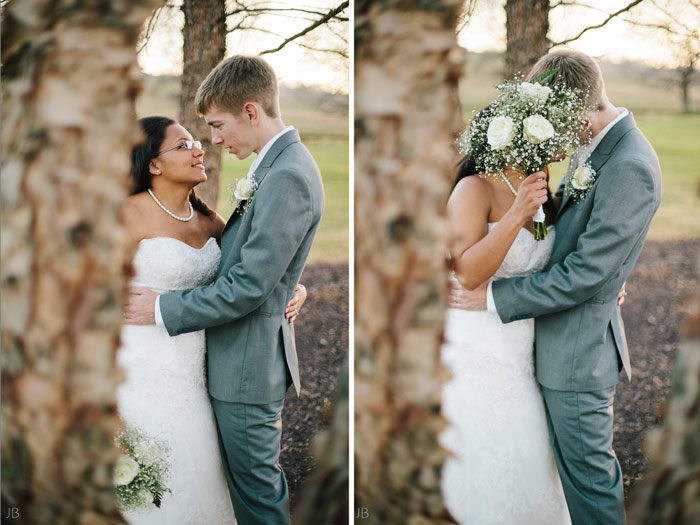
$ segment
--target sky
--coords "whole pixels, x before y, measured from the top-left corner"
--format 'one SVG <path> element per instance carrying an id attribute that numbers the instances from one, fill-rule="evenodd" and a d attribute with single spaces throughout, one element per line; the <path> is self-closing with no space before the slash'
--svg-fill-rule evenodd
<path id="1" fill-rule="evenodd" d="M 275 70 L 281 83 L 291 86 L 303 84 L 318 87 L 330 92 L 348 93 L 348 60 L 331 53 L 325 53 L 310 51 L 291 42 L 282 51 L 264 55 Z M 146 73 L 154 75 L 178 75 L 182 73 L 182 38 L 181 31 L 185 20 L 179 9 L 166 9 L 161 14 L 153 34 L 147 46 L 138 56 L 140 67 Z M 257 54 L 264 50 L 276 48 L 282 41 L 279 37 L 259 31 L 235 31 L 230 33 L 227 42 L 227 56 L 234 54 Z M 311 21 L 292 17 L 287 13 L 283 16 L 262 16 L 255 22 L 256 26 L 288 37 L 295 34 L 309 25 Z M 338 3 L 333 0 L 307 0 L 303 2 L 288 0 L 267 2 L 274 7 L 303 7 L 312 9 L 325 10 Z M 339 45 L 339 39 L 320 28 L 312 33 L 316 47 L 333 47 Z M 349 22 L 345 29 L 349 30 Z"/>
<path id="2" fill-rule="evenodd" d="M 593 56 L 615 62 L 626 60 L 638 61 L 657 66 L 665 65 L 674 66 L 669 61 L 669 53 L 658 36 L 650 35 L 650 30 L 631 25 L 615 18 L 602 28 L 589 31 L 568 46 Z M 476 52 L 505 50 L 505 14 L 500 1 L 478 0 L 477 9 L 465 30 L 459 35 L 458 42 L 469 50 Z M 556 8 L 550 14 L 550 40 L 559 41 L 575 35 L 586 26 L 598 24 L 606 18 L 605 14 L 595 10 L 576 7 Z M 629 4 L 631 0 L 587 0 L 587 4 L 610 13 L 614 12 Z M 630 11 L 630 16 L 650 16 L 653 10 L 641 3 Z"/>

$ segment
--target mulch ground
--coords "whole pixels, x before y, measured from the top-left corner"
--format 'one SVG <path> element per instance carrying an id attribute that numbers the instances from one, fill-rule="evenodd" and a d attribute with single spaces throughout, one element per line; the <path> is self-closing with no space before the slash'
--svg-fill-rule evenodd
<path id="1" fill-rule="evenodd" d="M 625 379 L 618 385 L 615 404 L 615 429 L 614 446 L 624 474 L 626 493 L 643 476 L 645 467 L 643 445 L 645 433 L 662 422 L 664 401 L 669 389 L 674 362 L 679 348 L 679 327 L 682 315 L 679 304 L 692 288 L 700 284 L 700 240 L 648 241 L 627 283 L 628 299 L 622 307 L 633 370 L 632 383 Z M 281 461 L 288 481 L 292 503 L 302 484 L 308 477 L 315 463 L 309 449 L 313 435 L 325 425 L 332 406 L 333 393 L 348 350 L 348 264 L 314 264 L 307 267 L 300 281 L 307 286 L 309 295 L 296 325 L 296 338 L 301 370 L 302 394 L 298 399 L 291 389 L 284 408 Z"/>
<path id="2" fill-rule="evenodd" d="M 643 447 L 645 433 L 662 422 L 664 411 L 664 401 L 669 389 L 674 363 L 679 347 L 679 328 L 682 317 L 680 302 L 690 291 L 700 283 L 700 240 L 685 240 L 681 241 L 647 241 L 638 261 L 629 278 L 626 287 L 628 294 L 622 309 L 632 366 L 632 381 L 622 380 L 617 389 L 615 403 L 615 425 L 614 448 L 622 467 L 626 494 L 644 474 L 645 462 Z"/>
<path id="3" fill-rule="evenodd" d="M 310 445 L 315 434 L 326 425 L 332 410 L 338 375 L 345 364 L 349 346 L 349 310 L 348 263 L 336 264 L 313 264 L 307 265 L 299 281 L 307 287 L 307 299 L 295 323 L 296 344 L 300 368 L 301 396 L 297 397 L 293 388 L 289 390 L 282 415 L 283 425 L 281 460 L 290 491 L 290 504 L 294 509 L 295 499 L 302 484 L 308 477 L 314 465 L 314 460 L 310 453 Z"/>

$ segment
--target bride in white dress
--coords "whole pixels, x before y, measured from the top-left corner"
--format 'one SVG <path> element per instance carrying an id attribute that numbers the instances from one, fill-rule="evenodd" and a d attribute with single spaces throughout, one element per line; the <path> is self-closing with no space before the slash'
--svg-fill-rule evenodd
<path id="1" fill-rule="evenodd" d="M 445 342 L 441 350 L 442 362 L 453 375 L 443 388 L 442 409 L 449 425 L 440 436 L 441 443 L 451 454 L 445 464 L 442 475 L 442 489 L 447 508 L 460 524 L 554 525 L 569 524 L 570 519 L 550 445 L 543 399 L 534 374 L 534 319 L 503 324 L 495 312 L 462 310 L 451 306 L 446 313 Z M 454 269 L 454 277 L 464 288 L 473 289 L 487 280 L 528 274 L 543 270 L 551 253 L 555 232 L 551 225 L 544 241 L 534 241 L 531 217 L 548 196 L 544 172 L 533 174 L 521 181 L 518 173 L 506 170 L 506 180 L 491 176 L 480 178 L 469 158 L 461 163 L 457 182 L 447 205 L 448 223 L 451 231 L 450 254 Z M 557 211 L 551 200 L 545 209 L 550 220 Z"/>
<path id="2" fill-rule="evenodd" d="M 124 513 L 128 523 L 141 525 L 210 524 L 234 524 L 235 519 L 220 460 L 216 425 L 205 382 L 206 351 L 204 331 L 170 337 L 164 327 L 124 325 L 117 360 L 125 375 L 125 380 L 117 390 L 117 400 L 120 416 L 124 424 L 165 443 L 170 448 L 170 477 L 166 485 L 171 491 L 164 494 L 160 508 L 153 505 L 147 509 Z M 212 282 L 220 260 L 219 238 L 225 222 L 196 197 L 193 187 L 206 180 L 201 146 L 178 122 L 162 117 L 149 117 L 138 121 L 147 139 L 133 150 L 131 173 L 135 188 L 122 209 L 127 237 L 137 246 L 132 263 L 134 274 L 131 284 L 150 288 L 163 293 L 196 287 Z M 305 298 L 305 291 L 300 284 L 288 307 L 288 318 L 293 321 Z"/>

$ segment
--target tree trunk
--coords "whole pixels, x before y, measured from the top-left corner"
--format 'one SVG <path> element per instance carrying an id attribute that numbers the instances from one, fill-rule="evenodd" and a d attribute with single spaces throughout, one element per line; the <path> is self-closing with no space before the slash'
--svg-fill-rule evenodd
<path id="1" fill-rule="evenodd" d="M 696 290 L 693 297 L 685 303 L 687 315 L 682 331 L 683 340 L 675 367 L 675 372 L 669 395 L 665 419 L 662 427 L 651 432 L 646 441 L 646 450 L 649 461 L 648 475 L 640 482 L 635 491 L 630 522 L 642 525 L 663 525 L 700 523 L 700 434 L 700 291 Z"/>
<path id="2" fill-rule="evenodd" d="M 141 24 L 155 5 L 156 1 L 89 2 L 90 8 L 65 0 L 9 3 L 5 6 L 2 27 L 2 153 L 2 517 L 16 523 L 51 524 L 86 524 L 120 520 L 111 482 L 111 467 L 117 455 L 112 440 L 120 425 L 115 406 L 115 388 L 122 377 L 115 362 L 125 281 L 126 247 L 118 215 L 120 204 L 127 195 L 131 148 L 136 138 L 134 99 L 139 86 L 135 47 Z"/>
<path id="3" fill-rule="evenodd" d="M 198 194 L 211 208 L 216 208 L 218 194 L 221 158 L 221 147 L 212 146 L 210 133 L 208 127 L 202 118 L 197 115 L 194 105 L 194 100 L 197 89 L 209 72 L 224 58 L 226 33 L 225 0 L 185 0 L 181 7 L 185 17 L 185 24 L 183 30 L 183 69 L 180 100 L 180 123 L 198 140 L 203 143 L 205 166 L 208 180 L 197 187 Z"/>
<path id="4" fill-rule="evenodd" d="M 441 468 L 446 454 L 436 440 L 445 423 L 440 413 L 440 387 L 448 375 L 440 365 L 439 352 L 444 321 L 446 278 L 445 256 L 447 244 L 444 208 L 454 175 L 455 151 L 453 147 L 456 130 L 463 125 L 455 88 L 465 60 L 456 44 L 455 27 L 461 0 L 411 1 L 383 5 L 370 1 L 356 1 L 355 150 L 355 514 L 369 523 L 437 523 L 447 519 L 439 487 Z"/>
<path id="5" fill-rule="evenodd" d="M 691 113 L 690 100 L 690 85 L 692 77 L 695 71 L 693 62 L 689 67 L 684 68 L 680 70 L 681 82 L 680 81 L 681 87 L 683 110 L 683 113 L 687 114 Z"/>
<path id="6" fill-rule="evenodd" d="M 550 4 L 549 0 L 507 0 L 505 5 L 506 17 L 506 28 L 507 44 L 505 62 L 505 78 L 511 78 L 518 73 L 526 75 L 537 60 L 547 52 L 550 43 L 547 35 L 549 27 L 549 16 Z"/>

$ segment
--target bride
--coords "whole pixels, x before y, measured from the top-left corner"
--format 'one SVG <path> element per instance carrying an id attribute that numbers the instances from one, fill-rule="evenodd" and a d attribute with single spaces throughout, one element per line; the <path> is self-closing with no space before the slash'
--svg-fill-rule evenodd
<path id="1" fill-rule="evenodd" d="M 235 520 L 229 494 L 220 461 L 216 425 L 205 383 L 205 336 L 203 331 L 170 337 L 162 326 L 124 325 L 117 360 L 126 375 L 117 392 L 117 404 L 123 423 L 167 444 L 170 449 L 170 477 L 166 485 L 171 491 L 164 494 L 160 508 L 154 505 L 145 510 L 126 512 L 125 517 L 131 524 L 233 524 Z M 151 288 L 161 293 L 191 288 L 212 282 L 216 274 L 220 257 L 220 237 L 225 221 L 196 196 L 193 187 L 207 180 L 201 146 L 184 127 L 169 118 L 149 117 L 138 121 L 146 140 L 133 150 L 131 174 L 135 188 L 123 207 L 123 219 L 128 240 L 137 246 L 132 263 L 134 273 L 131 284 Z M 285 312 L 290 323 L 294 320 L 306 296 L 305 288 L 299 284 Z"/>
<path id="2" fill-rule="evenodd" d="M 441 443 L 451 454 L 445 464 L 442 476 L 442 489 L 447 508 L 458 522 L 464 524 L 569 524 L 570 520 L 563 491 L 550 446 L 543 400 L 535 377 L 533 364 L 534 320 L 529 319 L 503 324 L 496 313 L 459 310 L 458 294 L 453 294 L 446 316 L 445 343 L 441 350 L 442 360 L 453 376 L 443 389 L 442 408 L 449 425 L 440 437 Z M 473 289 L 487 280 L 529 274 L 543 270 L 551 254 L 555 233 L 552 223 L 557 205 L 549 193 L 546 172 L 535 172 L 523 180 L 517 171 L 507 170 L 503 179 L 494 176 L 480 177 L 472 160 L 467 157 L 460 164 L 455 185 L 447 205 L 447 216 L 451 237 L 449 250 L 456 279 L 463 288 Z M 544 204 L 549 232 L 543 241 L 534 240 L 532 217 L 539 206 Z"/>

